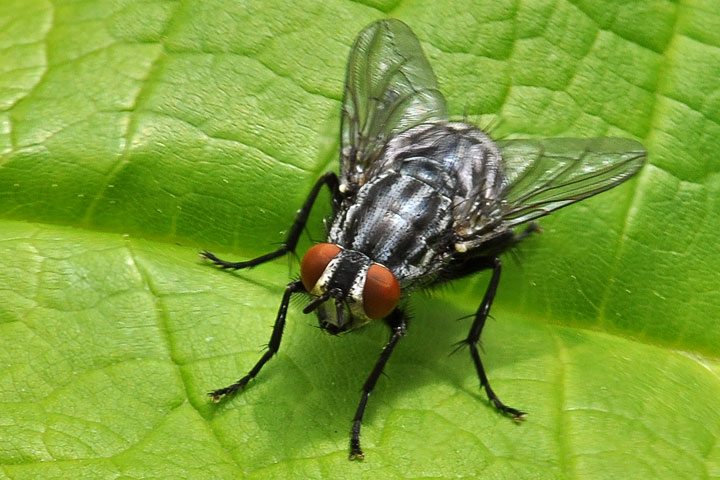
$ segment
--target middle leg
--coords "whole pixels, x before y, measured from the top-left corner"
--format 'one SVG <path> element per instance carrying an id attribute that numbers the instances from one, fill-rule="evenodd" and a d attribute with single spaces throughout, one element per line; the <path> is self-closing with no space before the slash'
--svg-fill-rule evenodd
<path id="1" fill-rule="evenodd" d="M 330 172 L 322 176 L 315 184 L 298 213 L 294 222 L 291 227 L 287 237 L 280 248 L 274 251 L 251 260 L 238 262 L 231 262 L 223 260 L 219 258 L 209 251 L 203 251 L 200 255 L 201 257 L 209 260 L 223 269 L 231 269 L 235 270 L 253 267 L 270 261 L 284 255 L 289 252 L 294 252 L 301 234 L 309 217 L 310 212 L 321 189 L 325 184 L 329 189 L 333 200 L 333 212 L 342 200 L 338 189 L 338 179 L 336 173 Z"/>
<path id="2" fill-rule="evenodd" d="M 468 336 L 464 342 L 469 346 L 471 357 L 475 365 L 481 386 L 485 391 L 489 399 L 499 411 L 512 417 L 516 420 L 521 420 L 526 413 L 506 405 L 500 400 L 491 387 L 481 359 L 479 354 L 478 347 L 479 340 L 493 300 L 496 293 L 499 282 L 501 270 L 501 263 L 500 258 L 496 257 L 492 259 L 492 276 L 484 297 L 477 311 Z"/>

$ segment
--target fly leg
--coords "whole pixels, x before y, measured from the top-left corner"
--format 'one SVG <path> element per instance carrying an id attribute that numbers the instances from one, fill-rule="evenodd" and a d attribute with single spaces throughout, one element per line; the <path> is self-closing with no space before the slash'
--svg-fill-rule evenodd
<path id="1" fill-rule="evenodd" d="M 527 224 L 527 226 L 519 233 L 513 235 L 513 241 L 514 245 L 521 243 L 525 239 L 531 235 L 535 233 L 541 233 L 542 229 L 536 222 L 532 221 Z"/>
<path id="2" fill-rule="evenodd" d="M 375 365 L 363 386 L 362 390 L 363 392 L 353 420 L 350 441 L 350 452 L 349 459 L 364 459 L 364 454 L 360 446 L 360 432 L 362 420 L 368 399 L 374 387 L 394 349 L 401 337 L 405 335 L 407 327 L 407 318 L 403 312 L 398 308 L 386 319 L 391 328 L 391 335 L 389 340 L 383 349 Z"/>
<path id="3" fill-rule="evenodd" d="M 493 271 L 491 279 L 482 301 L 475 315 L 474 320 L 467 338 L 464 342 L 469 345 L 470 353 L 474 363 L 480 380 L 481 388 L 484 388 L 489 399 L 499 411 L 512 417 L 516 420 L 521 420 L 526 413 L 506 405 L 500 400 L 491 387 L 480 357 L 477 346 L 486 320 L 499 283 L 501 270 L 501 260 L 497 257 L 493 257 L 491 267 Z"/>
<path id="4" fill-rule="evenodd" d="M 285 323 L 290 298 L 293 293 L 304 292 L 305 289 L 301 281 L 294 281 L 287 285 L 279 309 L 273 328 L 267 351 L 263 355 L 247 375 L 243 377 L 236 382 L 228 386 L 208 393 L 212 398 L 215 403 L 219 402 L 223 396 L 235 393 L 239 388 L 244 388 L 249 381 L 255 377 L 270 358 L 277 353 L 280 345 Z"/>
<path id="5" fill-rule="evenodd" d="M 330 172 L 324 175 L 316 182 L 298 213 L 285 241 L 279 249 L 251 260 L 242 262 L 229 262 L 220 259 L 209 251 L 203 251 L 200 256 L 211 261 L 216 265 L 224 269 L 242 269 L 256 266 L 282 256 L 289 252 L 294 252 L 301 234 L 306 224 L 312 207 L 318 195 L 321 188 L 325 185 L 329 188 L 333 199 L 333 210 L 338 205 L 341 199 L 338 187 L 339 183 L 336 173 Z"/>

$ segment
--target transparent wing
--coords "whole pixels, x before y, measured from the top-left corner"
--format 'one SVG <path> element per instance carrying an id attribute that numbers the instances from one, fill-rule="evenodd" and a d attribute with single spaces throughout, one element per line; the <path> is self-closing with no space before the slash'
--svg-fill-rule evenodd
<path id="1" fill-rule="evenodd" d="M 644 163 L 647 153 L 642 144 L 634 140 L 618 138 L 560 139 L 538 140 L 510 140 L 498 142 L 502 154 L 505 171 L 505 183 L 502 196 L 504 200 L 502 218 L 502 224 L 511 227 L 548 214 L 553 211 L 619 185 L 634 175 Z"/>
<path id="2" fill-rule="evenodd" d="M 371 168 L 388 139 L 397 134 L 419 124 L 448 120 L 445 99 L 439 91 L 433 71 L 424 54 L 418 40 L 409 27 L 400 21 L 391 19 L 378 21 L 366 27 L 358 36 L 352 48 L 348 62 L 341 123 L 341 186 L 344 190 L 351 189 L 363 184 L 373 173 Z"/>

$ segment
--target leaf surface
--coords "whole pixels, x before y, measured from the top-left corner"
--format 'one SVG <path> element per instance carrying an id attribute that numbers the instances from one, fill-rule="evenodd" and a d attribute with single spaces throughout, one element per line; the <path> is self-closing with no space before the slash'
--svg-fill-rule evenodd
<path id="1" fill-rule="evenodd" d="M 451 478 L 720 478 L 720 288 L 720 200 L 720 9 L 715 2 L 471 2 L 336 1 L 322 6 L 313 2 L 132 1 L 62 2 L 15 0 L 0 5 L 0 395 L 0 478 Z M 233 274 L 203 264 L 195 254 L 204 247 L 231 259 L 248 259 L 277 247 L 314 180 L 323 172 L 337 167 L 340 106 L 347 55 L 355 35 L 367 24 L 386 15 L 402 19 L 418 34 L 454 117 L 498 126 L 491 133 L 498 138 L 622 136 L 640 140 L 649 151 L 649 164 L 629 183 L 540 220 L 543 230 L 505 257 L 501 287 L 483 336 L 484 359 L 492 385 L 504 401 L 531 414 L 521 425 L 499 416 L 486 401 L 466 352 L 448 355 L 470 326 L 469 319 L 455 321 L 476 309 L 489 277 L 485 274 L 412 299 L 413 320 L 370 400 L 363 428 L 364 462 L 347 463 L 347 436 L 361 387 L 388 335 L 380 323 L 340 337 L 324 336 L 293 302 L 281 350 L 243 394 L 215 406 L 205 392 L 237 380 L 261 356 L 286 282 L 299 271 L 293 258 Z M 324 195 L 309 222 L 309 237 L 320 241 L 329 205 Z M 303 237 L 300 256 L 312 240 Z"/>

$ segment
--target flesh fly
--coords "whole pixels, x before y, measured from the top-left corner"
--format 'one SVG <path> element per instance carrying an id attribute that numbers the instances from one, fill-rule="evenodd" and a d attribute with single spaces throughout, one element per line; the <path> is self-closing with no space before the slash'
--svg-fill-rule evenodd
<path id="1" fill-rule="evenodd" d="M 235 383 L 208 394 L 216 401 L 244 387 L 279 349 L 291 295 L 304 294 L 311 298 L 302 313 L 316 312 L 321 327 L 332 333 L 345 332 L 382 318 L 391 329 L 390 338 L 364 384 L 350 434 L 350 459 L 361 458 L 360 429 L 368 398 L 398 342 L 408 330 L 404 303 L 411 291 L 491 269 L 491 279 L 464 343 L 468 347 L 482 387 L 497 410 L 518 420 L 526 414 L 503 403 L 490 386 L 477 345 L 498 286 L 501 270 L 500 254 L 516 245 L 537 228 L 532 221 L 553 211 L 619 185 L 634 175 L 643 164 L 647 153 L 638 141 L 616 138 L 524 140 L 496 142 L 473 124 L 450 121 L 445 99 L 438 89 L 435 75 L 411 29 L 399 20 L 381 20 L 366 27 L 358 36 L 350 53 L 342 108 L 340 174 L 327 173 L 316 182 L 297 215 L 281 248 L 249 261 L 227 262 L 206 251 L 200 255 L 222 268 L 235 270 L 256 266 L 294 251 L 320 189 L 327 187 L 332 194 L 333 212 L 326 241 L 310 248 L 302 258 L 300 280 L 290 282 L 285 289 L 268 348 L 250 372 Z"/>

